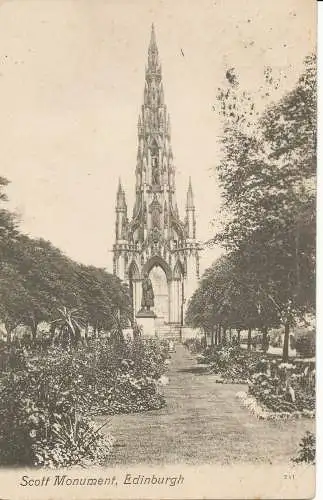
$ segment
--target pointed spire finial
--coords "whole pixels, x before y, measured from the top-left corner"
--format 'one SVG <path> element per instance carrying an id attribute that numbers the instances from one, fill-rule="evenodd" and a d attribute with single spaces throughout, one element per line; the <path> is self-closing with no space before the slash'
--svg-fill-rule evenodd
<path id="1" fill-rule="evenodd" d="M 138 130 L 138 134 L 140 135 L 142 131 L 142 124 L 141 113 L 140 115 L 139 113 L 137 126 Z"/>
<path id="2" fill-rule="evenodd" d="M 156 37 L 154 25 L 154 23 L 152 23 L 151 30 L 150 47 L 151 48 L 157 48 Z"/>
<path id="3" fill-rule="evenodd" d="M 152 67 L 157 68 L 159 64 L 158 59 L 158 51 L 155 32 L 154 25 L 152 24 L 150 41 L 148 51 L 148 70 L 152 68 Z"/>
<path id="4" fill-rule="evenodd" d="M 194 209 L 194 202 L 192 186 L 191 181 L 191 175 L 189 178 L 189 184 L 187 194 L 187 201 L 186 208 L 189 209 Z"/>
<path id="5" fill-rule="evenodd" d="M 167 126 L 166 131 L 167 129 L 167 134 L 170 138 L 171 134 L 171 128 L 170 115 L 168 112 L 167 121 Z"/>
<path id="6" fill-rule="evenodd" d="M 119 175 L 118 182 L 118 193 L 122 192 L 122 189 L 121 178 Z"/>
<path id="7" fill-rule="evenodd" d="M 160 104 L 164 105 L 162 104 L 164 104 L 164 91 L 163 84 L 161 81 L 160 90 Z"/>
<path id="8" fill-rule="evenodd" d="M 121 181 L 121 179 L 119 176 L 117 195 L 117 199 L 116 208 L 121 209 L 126 209 L 126 205 L 125 192 L 123 189 Z"/>

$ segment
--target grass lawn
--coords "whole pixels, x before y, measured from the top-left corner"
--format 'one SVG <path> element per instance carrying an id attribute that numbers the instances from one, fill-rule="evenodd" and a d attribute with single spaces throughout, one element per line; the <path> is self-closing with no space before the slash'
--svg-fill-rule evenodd
<path id="1" fill-rule="evenodd" d="M 139 414 L 117 415 L 112 417 L 110 430 L 116 438 L 116 445 L 107 465 L 122 464 L 173 464 L 177 463 L 196 464 L 227 464 L 243 462 L 256 463 L 287 463 L 297 454 L 298 444 L 306 430 L 314 430 L 314 420 L 294 420 L 282 422 L 264 421 L 258 420 L 242 407 L 235 395 L 239 391 L 248 389 L 243 385 L 215 384 L 216 375 L 207 373 L 205 367 L 197 365 L 195 359 L 182 345 L 178 345 L 172 357 L 169 374 L 170 382 L 164 389 L 167 405 L 164 409 Z M 105 417 L 97 417 L 96 421 L 101 422 Z"/>

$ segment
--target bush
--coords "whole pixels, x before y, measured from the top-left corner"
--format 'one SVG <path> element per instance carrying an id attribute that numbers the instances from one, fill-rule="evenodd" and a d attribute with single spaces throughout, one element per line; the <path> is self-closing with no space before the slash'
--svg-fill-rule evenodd
<path id="1" fill-rule="evenodd" d="M 246 383 L 253 373 L 254 373 L 262 368 L 263 362 L 254 353 L 240 349 L 240 347 L 236 345 L 230 345 L 226 346 L 210 346 L 205 349 L 199 361 L 209 364 L 211 371 L 221 376 L 224 381 L 232 383 Z"/>
<path id="2" fill-rule="evenodd" d="M 189 339 L 188 339 L 183 342 L 184 346 L 188 348 L 191 353 L 196 354 L 201 353 L 203 350 L 203 341 L 202 343 L 201 339 L 195 338 L 191 338 Z"/>
<path id="3" fill-rule="evenodd" d="M 13 370 L 22 370 L 26 368 L 25 349 L 19 345 L 8 346 L 8 344 L 0 345 L 0 372 L 7 372 Z"/>
<path id="4" fill-rule="evenodd" d="M 307 431 L 305 435 L 302 439 L 300 443 L 297 457 L 292 459 L 293 463 L 300 463 L 315 464 L 316 449 L 316 445 L 315 438 L 314 434 L 308 431 Z"/>
<path id="5" fill-rule="evenodd" d="M 35 352 L 25 352 L 19 370 L 15 364 L 14 369 L 7 364 L 7 372 L 3 372 L 0 381 L 0 465 L 39 465 L 55 467 L 62 467 L 79 464 L 87 461 L 99 464 L 106 459 L 112 448 L 112 437 L 108 434 L 102 434 L 88 417 L 95 414 L 105 414 L 126 413 L 160 408 L 166 403 L 159 391 L 158 381 L 165 370 L 165 361 L 168 355 L 167 345 L 162 345 L 156 341 L 139 339 L 115 344 L 107 340 L 93 341 L 72 351 L 52 347 L 40 355 Z"/>
<path id="6" fill-rule="evenodd" d="M 55 369 L 51 372 L 47 372 L 42 368 L 17 373 L 10 373 L 1 379 L 0 422 L 0 465 L 63 467 L 79 464 L 88 461 L 99 464 L 107 457 L 112 448 L 112 440 L 110 435 L 103 435 L 100 431 L 95 429 L 93 422 L 77 411 L 78 401 L 72 387 L 63 387 L 55 376 Z"/>
<path id="7" fill-rule="evenodd" d="M 166 403 L 159 391 L 158 381 L 165 371 L 165 361 L 168 355 L 166 347 L 153 340 L 143 340 L 139 339 L 133 342 L 128 341 L 116 346 L 106 341 L 99 341 L 96 346 L 91 345 L 85 353 L 86 359 L 82 364 L 81 378 L 79 384 L 80 390 L 88 395 L 85 404 L 89 414 L 111 414 L 137 412 L 161 408 Z M 89 395 L 88 391 L 89 387 L 91 391 Z"/>
<path id="8" fill-rule="evenodd" d="M 315 411 L 315 388 L 314 371 L 304 367 L 293 364 L 282 363 L 278 366 L 273 362 L 270 366 L 270 373 L 258 372 L 253 375 L 249 387 L 249 393 L 253 396 L 267 409 L 273 412 L 286 412 L 291 413 L 299 411 Z"/>
<path id="9" fill-rule="evenodd" d="M 310 358 L 315 356 L 315 332 L 311 332 L 306 334 L 302 335 L 295 340 L 295 347 L 298 353 L 303 357 Z"/>

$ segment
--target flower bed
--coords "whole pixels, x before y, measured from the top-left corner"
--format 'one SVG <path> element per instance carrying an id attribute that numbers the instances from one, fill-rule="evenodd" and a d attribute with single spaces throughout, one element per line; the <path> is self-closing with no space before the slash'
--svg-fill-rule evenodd
<path id="1" fill-rule="evenodd" d="M 309 418 L 315 418 L 315 411 L 304 409 L 301 411 L 293 409 L 289 407 L 288 410 L 282 411 L 270 411 L 266 406 L 261 404 L 255 397 L 245 392 L 241 391 L 236 394 L 237 398 L 241 401 L 242 405 L 248 409 L 251 413 L 259 419 L 268 420 L 284 420 L 302 418 L 302 417 Z"/>
<path id="2" fill-rule="evenodd" d="M 108 342 L 102 342 L 97 346 L 93 346 L 92 350 L 86 353 L 86 358 L 82 363 L 81 377 L 79 381 L 79 388 L 81 397 L 85 390 L 87 395 L 85 403 L 88 414 L 109 414 L 138 412 L 161 408 L 166 404 L 157 380 L 165 373 L 168 354 L 166 347 L 153 340 L 129 342 L 123 344 L 116 349 L 112 348 Z"/>
<path id="3" fill-rule="evenodd" d="M 268 364 L 266 372 L 260 372 L 253 374 L 249 383 L 249 387 L 248 394 L 243 393 L 239 393 L 240 398 L 246 407 L 253 413 L 264 418 L 271 418 L 271 415 L 275 415 L 279 418 L 284 418 L 288 415 L 297 418 L 301 416 L 308 417 L 314 417 L 315 413 L 315 369 L 308 366 L 303 366 L 299 364 L 280 363 L 280 364 L 274 362 Z"/>
<path id="4" fill-rule="evenodd" d="M 67 386 L 63 381 L 54 376 L 55 370 L 47 372 L 43 369 L 44 365 L 37 369 L 31 364 L 28 371 L 9 373 L 2 377 L 0 383 L 1 398 L 0 403 L 0 464 L 5 465 L 64 467 L 79 465 L 87 461 L 99 464 L 106 459 L 112 448 L 112 438 L 110 434 L 104 434 L 97 429 L 91 420 L 83 414 L 76 394 L 72 385 Z"/>
<path id="5" fill-rule="evenodd" d="M 111 435 L 96 428 L 89 416 L 97 414 L 108 414 L 136 412 L 160 408 L 165 404 L 160 388 L 166 367 L 165 362 L 168 356 L 167 346 L 154 341 L 144 341 L 140 340 L 124 342 L 117 345 L 104 341 L 94 342 L 70 352 L 57 348 L 52 348 L 41 355 L 35 352 L 25 354 L 24 362 L 17 368 L 2 372 L 0 379 L 0 465 L 8 465 L 62 467 L 86 463 L 98 464 L 105 462 L 112 448 L 113 441 Z"/>
<path id="6" fill-rule="evenodd" d="M 220 378 L 216 381 L 220 383 L 241 384 L 247 384 L 249 381 L 252 374 L 262 369 L 265 362 L 253 353 L 249 353 L 248 351 L 242 351 L 238 346 L 224 346 L 220 347 L 214 346 L 206 349 L 198 358 L 198 362 L 209 364 L 210 370 L 211 372 L 217 374 Z"/>
<path id="7" fill-rule="evenodd" d="M 288 418 L 293 417 L 297 418 L 301 416 L 312 417 L 315 411 L 315 359 L 296 360 L 291 363 L 282 363 L 270 356 L 259 353 L 245 351 L 236 346 L 213 346 L 207 348 L 198 358 L 199 362 L 208 364 L 211 372 L 217 374 L 216 383 L 248 384 L 248 393 L 239 393 L 244 405 L 253 413 L 260 418 Z"/>

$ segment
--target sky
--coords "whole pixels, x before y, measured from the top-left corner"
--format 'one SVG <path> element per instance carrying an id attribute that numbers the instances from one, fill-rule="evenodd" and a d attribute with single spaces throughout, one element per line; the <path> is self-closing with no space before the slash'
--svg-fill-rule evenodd
<path id="1" fill-rule="evenodd" d="M 125 189 L 130 215 L 133 206 L 137 142 L 137 120 L 143 98 L 144 76 L 151 26 L 154 22 L 162 69 L 165 97 L 172 124 L 172 145 L 176 170 L 177 202 L 183 216 L 189 176 L 191 176 L 196 206 L 198 239 L 203 242 L 212 237 L 221 222 L 221 193 L 213 170 L 221 158 L 221 119 L 214 109 L 218 87 L 224 85 L 226 68 L 235 67 L 242 87 L 255 94 L 262 82 L 264 66 L 271 66 L 287 75 L 275 98 L 292 88 L 301 72 L 303 59 L 315 47 L 315 0 L 160 0 L 0 0 L 0 174 L 11 181 L 7 191 L 10 207 L 20 215 L 22 232 L 47 239 L 75 260 L 112 270 L 112 248 L 114 241 L 116 191 L 119 175 Z M 201 264 L 202 272 L 221 252 L 220 248 L 202 251 Z"/>

